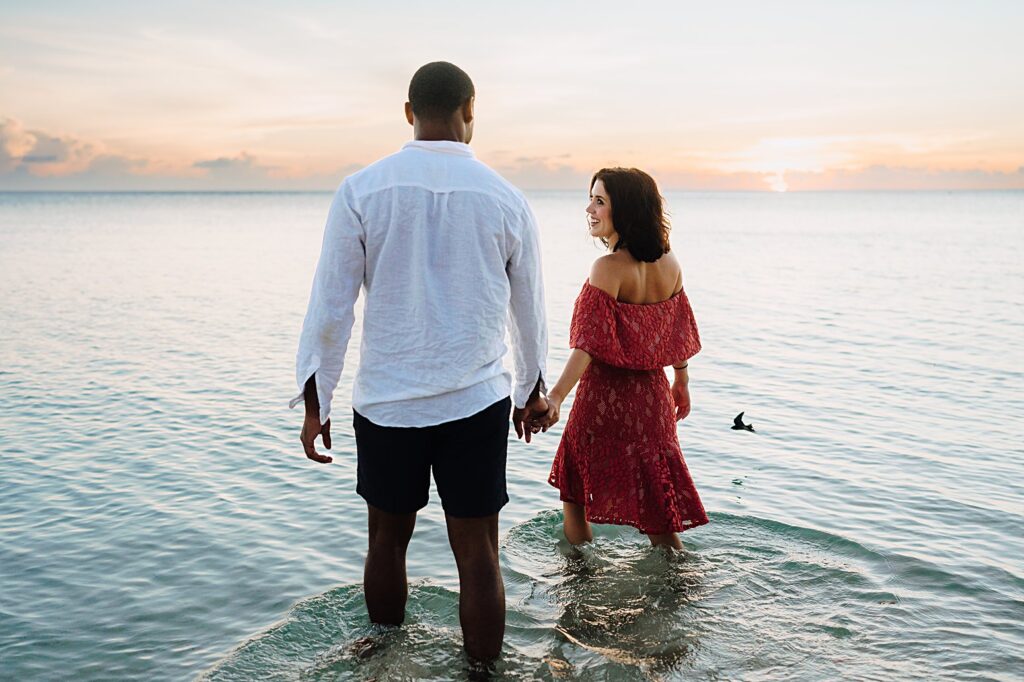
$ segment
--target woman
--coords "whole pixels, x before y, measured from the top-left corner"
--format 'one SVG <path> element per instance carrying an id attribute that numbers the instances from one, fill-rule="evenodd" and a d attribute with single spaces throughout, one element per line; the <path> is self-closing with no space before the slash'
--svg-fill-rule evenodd
<path id="1" fill-rule="evenodd" d="M 676 422 L 690 413 L 687 360 L 701 349 L 698 331 L 684 291 L 679 263 L 670 252 L 669 229 L 657 187 L 652 177 L 637 169 L 612 168 L 599 170 L 592 178 L 588 214 L 591 235 L 601 240 L 610 252 L 596 260 L 576 302 L 570 330 L 571 355 L 562 374 L 548 395 L 549 411 L 541 420 L 545 428 L 558 421 L 562 402 L 579 380 L 579 386 L 548 481 L 559 489 L 564 508 L 564 533 L 571 544 L 593 540 L 590 522 L 632 525 L 648 536 L 653 544 L 682 549 L 677 532 L 709 522 L 682 456 L 676 432 Z M 673 365 L 675 378 L 670 388 L 663 368 Z"/>

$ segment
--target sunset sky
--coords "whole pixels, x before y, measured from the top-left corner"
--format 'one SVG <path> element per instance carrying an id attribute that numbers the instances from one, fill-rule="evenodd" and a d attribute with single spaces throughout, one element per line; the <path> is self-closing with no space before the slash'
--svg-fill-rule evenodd
<path id="1" fill-rule="evenodd" d="M 412 135 L 402 113 L 410 75 L 423 63 L 444 58 L 465 68 L 477 86 L 476 153 L 523 188 L 579 188 L 598 166 L 633 165 L 648 169 L 666 189 L 1024 189 L 1024 1 L 688 2 L 326 2 L 0 2 L 0 189 L 333 189 L 346 174 L 398 148 Z"/>

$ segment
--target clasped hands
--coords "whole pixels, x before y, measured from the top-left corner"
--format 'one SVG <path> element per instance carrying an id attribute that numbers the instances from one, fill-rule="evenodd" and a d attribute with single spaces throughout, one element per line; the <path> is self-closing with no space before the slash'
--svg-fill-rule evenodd
<path id="1" fill-rule="evenodd" d="M 539 432 L 545 431 L 558 421 L 562 399 L 550 393 L 547 397 L 539 395 L 531 398 L 526 404 L 524 408 L 513 408 L 512 419 L 518 438 L 524 438 L 527 443 L 531 442 L 531 436 Z"/>

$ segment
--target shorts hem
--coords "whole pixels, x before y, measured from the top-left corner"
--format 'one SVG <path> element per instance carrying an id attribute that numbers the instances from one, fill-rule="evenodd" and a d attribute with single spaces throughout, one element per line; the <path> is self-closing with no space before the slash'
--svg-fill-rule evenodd
<path id="1" fill-rule="evenodd" d="M 506 494 L 504 501 L 495 508 L 488 511 L 470 510 L 466 511 L 458 510 L 452 510 L 444 505 L 442 500 L 442 504 L 445 514 L 454 518 L 482 518 L 492 516 L 498 514 L 504 506 L 508 505 L 509 499 Z"/>
<path id="2" fill-rule="evenodd" d="M 384 503 L 366 494 L 357 487 L 357 494 L 369 505 L 379 510 L 392 514 L 408 514 L 415 513 L 425 508 L 429 502 L 429 498 L 419 503 L 415 503 L 407 505 Z"/>

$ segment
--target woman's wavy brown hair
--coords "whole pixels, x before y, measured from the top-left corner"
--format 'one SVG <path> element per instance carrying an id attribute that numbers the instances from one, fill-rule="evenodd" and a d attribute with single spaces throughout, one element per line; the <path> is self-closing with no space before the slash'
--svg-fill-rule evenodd
<path id="1" fill-rule="evenodd" d="M 670 250 L 669 234 L 671 228 L 663 207 L 663 199 L 653 178 L 638 168 L 603 168 L 593 175 L 590 185 L 591 191 L 596 181 L 601 180 L 611 203 L 612 221 L 619 238 L 614 250 L 625 247 L 633 257 L 640 261 L 654 262 Z"/>

